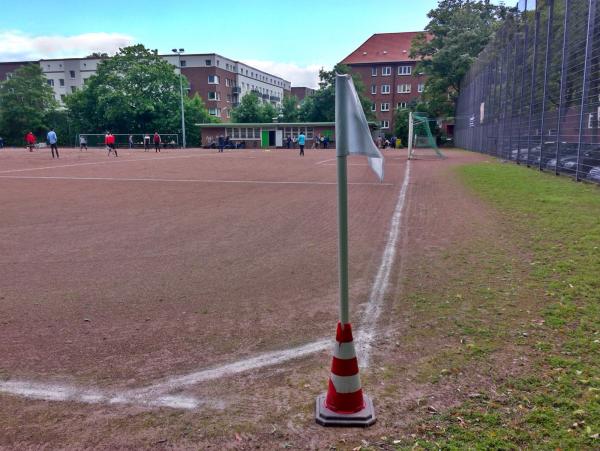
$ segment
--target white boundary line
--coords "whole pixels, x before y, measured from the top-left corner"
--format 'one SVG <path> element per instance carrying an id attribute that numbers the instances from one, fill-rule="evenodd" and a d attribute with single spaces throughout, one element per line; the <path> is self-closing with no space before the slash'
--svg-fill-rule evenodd
<path id="1" fill-rule="evenodd" d="M 336 158 L 332 158 L 334 159 L 329 159 L 317 162 L 316 164 L 315 162 L 315 165 L 319 165 L 329 162 L 336 161 Z"/>
<path id="2" fill-rule="evenodd" d="M 337 185 L 337 182 L 295 181 L 273 181 L 251 180 L 225 180 L 203 179 L 175 179 L 153 178 L 130 178 L 106 177 L 48 176 L 22 176 L 0 175 L 0 179 L 20 179 L 59 180 L 92 181 L 113 181 L 136 182 L 172 182 L 195 183 L 200 183 L 247 184 L 304 185 Z M 390 183 L 368 182 L 349 182 L 348 185 L 359 186 L 395 186 Z"/>
<path id="3" fill-rule="evenodd" d="M 359 364 L 366 369 L 369 365 L 372 346 L 375 337 L 377 322 L 381 314 L 385 294 L 389 284 L 389 279 L 396 255 L 396 248 L 402 222 L 402 216 L 406 200 L 406 196 L 410 179 L 410 172 L 411 162 L 407 161 L 404 178 L 398 200 L 392 218 L 388 238 L 383 254 L 381 263 L 370 293 L 369 299 L 361 323 L 361 328 L 358 339 L 358 344 Z"/>
<path id="4" fill-rule="evenodd" d="M 89 162 L 40 167 L 15 169 L 0 171 L 0 174 L 6 174 L 11 173 L 32 171 L 62 168 L 85 166 L 103 164 L 135 162 L 141 162 L 161 160 L 179 159 L 183 159 L 203 157 L 234 158 L 233 154 L 220 155 L 217 153 L 202 153 L 204 154 L 184 155 L 146 158 L 134 158 L 120 157 L 104 161 Z M 258 157 L 251 157 L 235 155 L 235 159 L 255 159 Z"/>
<path id="5" fill-rule="evenodd" d="M 95 389 L 56 384 L 48 384 L 26 381 L 0 381 L 0 392 L 29 398 L 56 401 L 72 401 L 88 403 L 130 404 L 145 407 L 170 407 L 178 409 L 195 409 L 204 403 L 193 397 L 164 395 L 168 393 L 192 385 L 274 365 L 313 354 L 325 350 L 332 344 L 332 340 L 324 339 L 295 348 L 271 352 L 210 369 L 197 371 L 186 375 L 176 376 L 144 388 L 119 392 L 109 392 Z M 369 367 L 372 344 L 377 335 L 376 326 L 382 310 L 383 302 L 389 283 L 389 278 L 394 261 L 410 177 L 410 160 L 406 166 L 404 179 L 391 221 L 391 225 L 380 265 L 371 291 L 358 336 L 359 360 L 363 368 Z"/>

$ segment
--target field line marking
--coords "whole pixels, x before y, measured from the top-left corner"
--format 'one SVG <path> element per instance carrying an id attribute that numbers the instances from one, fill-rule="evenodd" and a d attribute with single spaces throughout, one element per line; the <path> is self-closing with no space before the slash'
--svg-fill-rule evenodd
<path id="1" fill-rule="evenodd" d="M 399 235 L 402 224 L 402 219 L 410 177 L 410 161 L 408 161 L 405 169 L 404 178 L 392 218 L 387 240 L 382 257 L 382 260 L 378 270 L 360 326 L 360 331 L 358 335 L 358 344 L 359 364 L 366 369 L 369 366 L 372 347 L 376 334 L 376 326 L 382 310 L 384 297 L 389 284 L 389 278 L 396 256 L 396 248 Z"/>
<path id="2" fill-rule="evenodd" d="M 334 159 L 329 159 L 317 162 L 317 163 L 314 164 L 316 165 L 320 165 L 328 162 L 335 161 L 336 161 L 336 158 L 332 158 Z"/>
<path id="3" fill-rule="evenodd" d="M 202 154 L 198 155 L 185 155 L 179 156 L 157 157 L 143 159 L 131 158 L 115 159 L 103 161 L 70 164 L 50 166 L 31 168 L 15 169 L 0 171 L 0 174 L 41 170 L 60 168 L 64 168 L 104 164 L 135 162 L 140 162 L 160 160 L 181 159 L 201 157 L 211 156 L 215 156 L 218 154 Z"/>
<path id="4" fill-rule="evenodd" d="M 89 177 L 67 176 L 52 176 L 0 175 L 0 179 L 23 179 L 56 180 L 105 181 L 143 182 L 179 182 L 183 183 L 232 184 L 273 184 L 277 185 L 281 184 L 286 185 L 332 185 L 337 186 L 337 182 L 300 181 L 273 181 L 251 180 L 225 180 L 203 179 L 176 179 L 154 178 L 130 178 L 108 177 Z M 357 186 L 395 186 L 391 183 L 367 182 L 349 182 L 348 185 Z"/>
<path id="5" fill-rule="evenodd" d="M 51 401 L 63 401 L 79 402 L 87 404 L 96 404 L 101 403 L 134 405 L 146 407 L 169 407 L 177 409 L 196 409 L 201 403 L 197 398 L 186 396 L 159 396 L 149 397 L 137 396 L 129 392 L 112 392 L 61 384 L 31 382 L 27 381 L 9 381 L 0 381 L 0 392 L 32 399 Z"/>
<path id="6" fill-rule="evenodd" d="M 271 352 L 210 369 L 199 371 L 184 375 L 172 377 L 162 382 L 137 390 L 133 391 L 136 395 L 145 394 L 158 394 L 167 393 L 184 387 L 241 373 L 252 370 L 259 369 L 264 367 L 277 365 L 287 361 L 296 359 L 310 355 L 327 349 L 333 345 L 333 339 L 325 339 L 294 348 Z"/>

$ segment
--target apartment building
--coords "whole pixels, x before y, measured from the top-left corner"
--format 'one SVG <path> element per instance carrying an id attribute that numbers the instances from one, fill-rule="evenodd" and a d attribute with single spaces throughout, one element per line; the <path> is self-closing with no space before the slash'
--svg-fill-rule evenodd
<path id="1" fill-rule="evenodd" d="M 265 72 L 243 63 L 214 54 L 182 54 L 181 56 L 174 54 L 160 55 L 173 66 L 177 72 L 181 71 L 190 82 L 190 95 L 197 93 L 202 97 L 211 115 L 224 119 L 229 118 L 232 109 L 238 105 L 242 97 L 251 92 L 256 93 L 262 101 L 280 105 L 285 92 L 291 91 L 291 83 L 278 76 Z M 96 73 L 100 58 L 89 57 L 85 58 L 53 59 L 36 61 L 10 62 L 0 62 L 0 80 L 10 77 L 12 72 L 19 67 L 29 63 L 39 64 L 49 84 L 53 88 L 56 99 L 60 102 L 64 101 L 65 96 L 82 87 L 87 79 Z"/>
<path id="2" fill-rule="evenodd" d="M 301 102 L 305 98 L 314 94 L 316 90 L 312 88 L 306 87 L 293 87 L 292 86 L 290 95 L 295 96 L 296 96 L 299 101 Z"/>
<path id="3" fill-rule="evenodd" d="M 412 41 L 418 32 L 403 32 L 399 33 L 390 33 L 374 34 L 340 63 L 350 66 L 351 72 L 360 75 L 372 104 L 372 110 L 375 114 L 382 131 L 387 134 L 393 134 L 394 128 L 394 113 L 397 108 L 406 108 L 409 103 L 419 98 L 424 90 L 426 77 L 415 72 L 417 61 L 409 56 Z"/>

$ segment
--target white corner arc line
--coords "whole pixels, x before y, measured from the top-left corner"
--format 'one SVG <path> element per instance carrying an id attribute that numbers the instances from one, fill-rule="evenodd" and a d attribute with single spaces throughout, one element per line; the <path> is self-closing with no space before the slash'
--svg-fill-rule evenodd
<path id="1" fill-rule="evenodd" d="M 382 310 L 384 297 L 389 284 L 389 277 L 395 260 L 397 243 L 402 223 L 402 217 L 406 200 L 406 196 L 410 180 L 410 159 L 406 164 L 404 178 L 398 199 L 393 214 L 387 240 L 383 254 L 381 263 L 370 293 L 369 299 L 360 324 L 360 330 L 357 341 L 358 347 L 358 361 L 360 366 L 365 368 L 369 367 L 372 344 L 376 335 L 376 326 Z"/>

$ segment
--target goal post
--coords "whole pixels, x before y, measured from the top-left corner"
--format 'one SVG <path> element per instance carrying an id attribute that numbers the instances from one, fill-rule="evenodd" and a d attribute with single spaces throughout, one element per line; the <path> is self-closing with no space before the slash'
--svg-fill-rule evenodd
<path id="1" fill-rule="evenodd" d="M 409 112 L 409 119 L 408 154 L 408 159 L 422 158 L 426 158 L 428 155 L 431 156 L 431 150 L 435 154 L 433 158 L 447 158 L 439 149 L 437 145 L 436 140 L 432 133 L 430 124 L 433 120 L 428 118 L 425 113 L 413 112 Z"/>
<path id="2" fill-rule="evenodd" d="M 113 134 L 115 137 L 115 144 L 117 148 L 129 148 L 129 136 L 132 136 L 133 148 L 144 148 L 144 138 L 145 134 L 135 133 L 129 134 Z M 78 147 L 82 136 L 86 141 L 88 147 L 104 147 L 105 133 L 81 133 L 77 135 L 77 143 Z M 179 134 L 175 133 L 159 133 L 161 140 L 161 148 L 179 148 L 180 146 Z M 149 146 L 154 147 L 153 137 L 154 133 L 148 133 L 150 140 Z"/>

